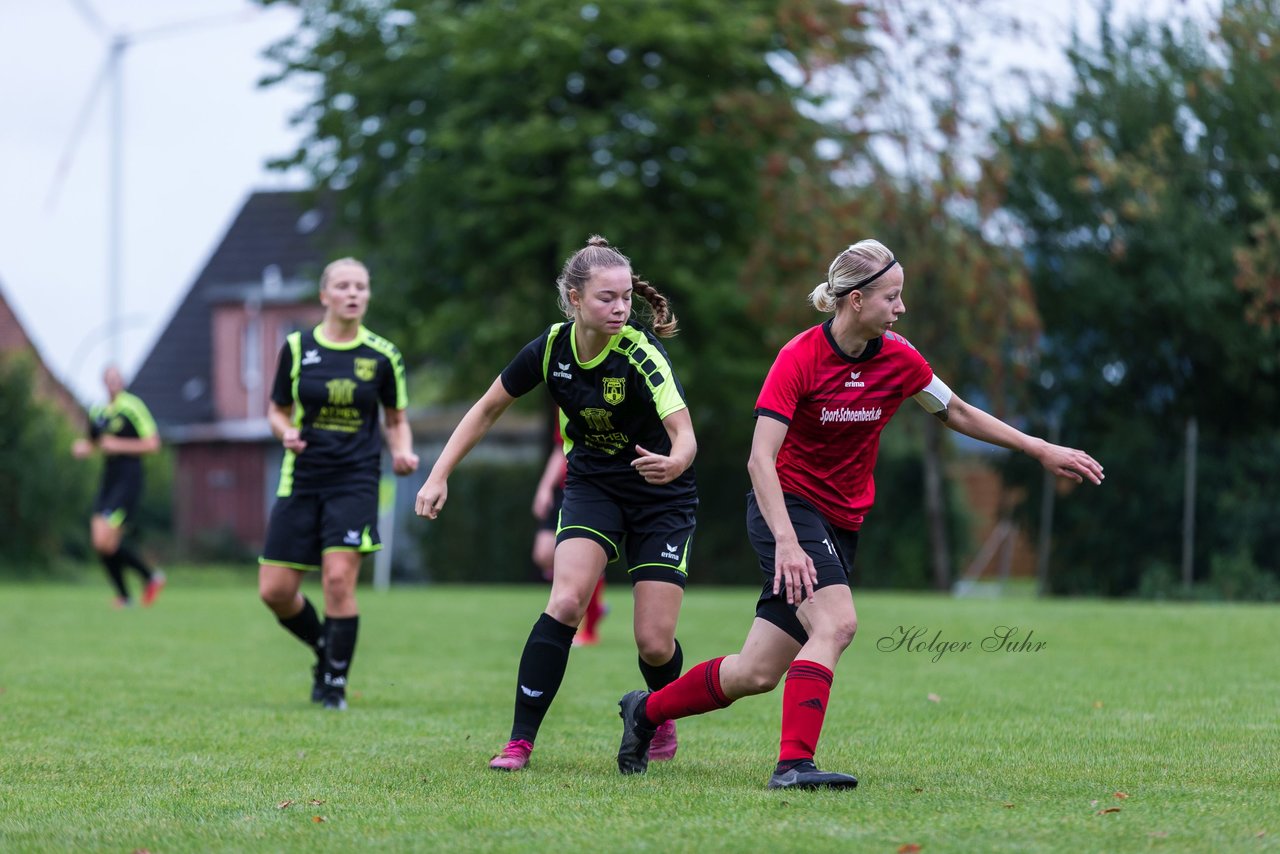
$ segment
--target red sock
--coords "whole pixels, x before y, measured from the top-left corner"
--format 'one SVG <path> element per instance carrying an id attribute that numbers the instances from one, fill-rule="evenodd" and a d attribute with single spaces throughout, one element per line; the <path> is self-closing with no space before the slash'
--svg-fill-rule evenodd
<path id="1" fill-rule="evenodd" d="M 829 698 L 833 675 L 832 671 L 821 665 L 811 661 L 796 660 L 789 667 L 783 693 L 781 736 L 779 761 L 793 761 L 813 758 L 822 727 Z"/>
<path id="2" fill-rule="evenodd" d="M 582 630 L 588 635 L 594 636 L 604 611 L 602 599 L 605 582 L 602 575 L 593 591 L 585 612 Z"/>
<path id="3" fill-rule="evenodd" d="M 733 701 L 723 693 L 718 676 L 723 656 L 696 665 L 672 683 L 649 695 L 644 708 L 644 716 L 655 726 L 669 720 L 703 713 L 726 707 Z"/>

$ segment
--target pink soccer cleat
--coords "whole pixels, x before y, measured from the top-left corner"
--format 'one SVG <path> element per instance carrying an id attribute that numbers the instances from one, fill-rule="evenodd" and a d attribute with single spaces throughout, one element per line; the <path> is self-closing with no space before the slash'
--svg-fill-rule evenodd
<path id="1" fill-rule="evenodd" d="M 142 603 L 144 607 L 148 607 L 152 605 L 166 584 L 166 576 L 161 570 L 155 570 L 152 574 L 151 580 L 146 584 L 142 598 Z"/>
<path id="2" fill-rule="evenodd" d="M 677 750 L 676 724 L 674 720 L 668 720 L 658 726 L 649 747 L 649 760 L 654 761 L 667 761 L 673 759 Z"/>
<path id="3" fill-rule="evenodd" d="M 506 771 L 516 771 L 525 768 L 528 764 L 533 745 L 528 741 L 522 739 L 509 741 L 500 754 L 494 756 L 490 761 L 488 767 L 493 770 Z"/>

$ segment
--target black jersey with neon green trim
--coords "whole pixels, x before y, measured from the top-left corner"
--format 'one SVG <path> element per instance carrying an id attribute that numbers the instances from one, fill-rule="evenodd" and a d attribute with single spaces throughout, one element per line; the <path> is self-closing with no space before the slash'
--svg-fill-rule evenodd
<path id="1" fill-rule="evenodd" d="M 89 434 L 95 441 L 105 434 L 128 439 L 145 439 L 157 433 L 156 425 L 149 410 L 140 398 L 126 391 L 121 391 L 108 404 L 96 404 L 90 409 L 89 424 Z M 142 471 L 141 456 L 134 454 L 107 454 L 103 475 L 104 482 L 112 482 L 119 478 L 140 476 Z"/>
<path id="2" fill-rule="evenodd" d="M 390 342 L 361 326 L 355 339 L 349 342 L 332 342 L 324 338 L 320 325 L 311 330 L 291 332 L 282 348 L 271 395 L 272 402 L 283 408 L 293 407 L 293 420 L 307 446 L 301 453 L 285 450 L 277 496 L 284 497 L 298 492 L 361 484 L 378 483 L 382 440 L 378 422 L 379 403 L 389 409 L 406 409 L 407 399 L 404 362 L 397 348 Z"/>
<path id="3" fill-rule="evenodd" d="M 600 354 L 586 363 L 578 359 L 572 321 L 554 324 L 523 348 L 500 375 L 506 393 L 518 398 L 544 381 L 559 410 L 569 477 L 612 478 L 640 501 L 692 497 L 696 489 L 692 466 L 669 484 L 650 485 L 629 465 L 636 457 L 636 444 L 656 454 L 668 455 L 672 444 L 661 419 L 688 406 L 664 348 L 650 331 L 630 323 L 614 336 Z"/>

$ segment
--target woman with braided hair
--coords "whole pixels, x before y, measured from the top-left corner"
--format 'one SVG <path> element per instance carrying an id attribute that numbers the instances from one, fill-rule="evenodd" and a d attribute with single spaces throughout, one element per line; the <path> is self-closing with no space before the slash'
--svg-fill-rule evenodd
<path id="1" fill-rule="evenodd" d="M 416 498 L 416 514 L 435 520 L 446 503 L 448 476 L 516 398 L 545 382 L 559 409 L 568 471 L 557 530 L 551 593 L 545 610 L 535 622 L 519 662 L 514 719 L 508 744 L 488 765 L 495 770 L 514 771 L 526 767 L 539 729 L 563 679 L 575 632 L 607 563 L 625 559 L 635 598 L 634 629 L 641 673 L 649 688 L 656 691 L 679 677 L 683 659 L 675 634 L 688 568 L 688 553 L 695 526 L 696 488 L 691 466 L 696 452 L 696 439 L 682 389 L 658 338 L 674 335 L 677 323 L 666 298 L 632 271 L 630 261 L 601 237 L 594 236 L 567 260 L 558 279 L 560 307 L 569 320 L 551 325 L 517 354 L 454 430 Z M 657 729 L 649 749 L 649 759 L 670 759 L 676 751 L 673 723 Z M 651 317 L 648 329 L 631 320 L 633 295 L 639 295 Z"/>

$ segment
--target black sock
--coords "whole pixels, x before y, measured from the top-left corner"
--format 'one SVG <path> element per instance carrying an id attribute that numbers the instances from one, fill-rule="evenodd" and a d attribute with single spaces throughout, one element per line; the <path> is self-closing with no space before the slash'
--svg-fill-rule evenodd
<path id="1" fill-rule="evenodd" d="M 524 648 L 520 662 L 511 740 L 522 739 L 532 743 L 563 679 L 576 626 L 564 625 L 544 612 L 535 623 Z"/>
<path id="2" fill-rule="evenodd" d="M 319 658 L 321 653 L 323 638 L 323 627 L 319 620 L 317 613 L 309 599 L 305 597 L 302 609 L 294 616 L 286 618 L 278 617 L 280 624 L 304 643 L 315 651 Z"/>
<path id="3" fill-rule="evenodd" d="M 349 670 L 356 646 L 359 619 L 358 615 L 349 617 L 334 617 L 326 615 L 324 627 L 324 655 L 325 669 L 324 680 L 327 687 L 345 689 Z"/>
<path id="4" fill-rule="evenodd" d="M 645 662 L 642 658 L 638 659 L 640 671 L 650 691 L 657 691 L 674 681 L 681 675 L 683 662 L 683 654 L 678 639 L 675 639 L 675 650 L 671 659 L 666 663 L 659 665 L 652 665 Z"/>
<path id="5" fill-rule="evenodd" d="M 120 559 L 124 565 L 130 566 L 140 573 L 143 578 L 144 582 L 150 582 L 152 578 L 152 571 L 140 557 L 126 545 L 122 543 L 118 548 L 116 554 Z"/>
<path id="6" fill-rule="evenodd" d="M 110 581 L 117 591 L 119 598 L 128 599 L 129 595 L 124 581 L 122 564 L 117 554 L 106 555 L 100 553 L 99 557 L 108 574 Z"/>

